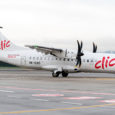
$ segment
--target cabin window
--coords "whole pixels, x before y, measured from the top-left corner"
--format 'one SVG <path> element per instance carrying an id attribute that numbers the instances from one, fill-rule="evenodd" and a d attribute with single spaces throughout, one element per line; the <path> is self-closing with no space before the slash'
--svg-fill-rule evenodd
<path id="1" fill-rule="evenodd" d="M 66 60 L 69 61 L 69 59 Z"/>
<path id="2" fill-rule="evenodd" d="M 30 61 L 29 64 L 32 64 L 32 61 Z"/>
<path id="3" fill-rule="evenodd" d="M 61 61 L 61 58 L 58 59 Z"/>
<path id="4" fill-rule="evenodd" d="M 65 61 L 65 58 L 63 58 L 63 61 Z"/>
<path id="5" fill-rule="evenodd" d="M 37 62 L 37 64 L 40 64 L 40 62 Z"/>
<path id="6" fill-rule="evenodd" d="M 93 62 L 93 59 L 90 61 Z"/>
<path id="7" fill-rule="evenodd" d="M 31 60 L 31 56 L 29 59 Z"/>
<path id="8" fill-rule="evenodd" d="M 94 61 L 97 62 L 97 60 Z"/>
<path id="9" fill-rule="evenodd" d="M 73 61 L 73 59 L 70 60 Z"/>
<path id="10" fill-rule="evenodd" d="M 39 57 L 37 57 L 37 60 L 39 60 Z"/>
<path id="11" fill-rule="evenodd" d="M 87 59 L 87 62 L 89 62 L 89 59 Z"/>
<path id="12" fill-rule="evenodd" d="M 33 57 L 33 60 L 35 60 L 35 57 Z"/>
<path id="13" fill-rule="evenodd" d="M 83 62 L 85 62 L 85 59 L 83 59 Z"/>
<path id="14" fill-rule="evenodd" d="M 46 60 L 46 57 L 44 57 L 44 60 Z"/>
<path id="15" fill-rule="evenodd" d="M 47 57 L 47 61 L 48 60 L 51 58 Z"/>
<path id="16" fill-rule="evenodd" d="M 47 60 L 50 58 L 46 57 L 46 61 Z"/>
<path id="17" fill-rule="evenodd" d="M 42 57 L 40 57 L 40 60 L 42 60 Z"/>

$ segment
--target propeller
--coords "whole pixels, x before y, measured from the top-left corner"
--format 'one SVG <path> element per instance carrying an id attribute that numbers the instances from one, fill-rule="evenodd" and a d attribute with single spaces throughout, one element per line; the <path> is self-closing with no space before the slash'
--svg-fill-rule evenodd
<path id="1" fill-rule="evenodd" d="M 93 41 L 93 53 L 96 53 L 97 51 L 97 46 Z"/>
<path id="2" fill-rule="evenodd" d="M 84 54 L 82 51 L 83 44 L 82 40 L 81 43 L 77 40 L 78 47 L 78 51 L 76 57 L 77 62 L 76 65 L 77 67 L 79 64 L 79 68 L 81 65 L 81 56 L 85 55 Z"/>

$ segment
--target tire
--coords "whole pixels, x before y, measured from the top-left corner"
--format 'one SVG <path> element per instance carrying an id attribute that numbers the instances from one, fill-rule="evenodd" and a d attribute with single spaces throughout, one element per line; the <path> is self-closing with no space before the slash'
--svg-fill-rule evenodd
<path id="1" fill-rule="evenodd" d="M 59 73 L 58 72 L 54 73 L 53 71 L 52 76 L 53 77 L 59 77 Z"/>
<path id="2" fill-rule="evenodd" d="M 62 76 L 65 77 L 69 76 L 68 75 L 68 73 L 66 72 L 62 72 Z"/>

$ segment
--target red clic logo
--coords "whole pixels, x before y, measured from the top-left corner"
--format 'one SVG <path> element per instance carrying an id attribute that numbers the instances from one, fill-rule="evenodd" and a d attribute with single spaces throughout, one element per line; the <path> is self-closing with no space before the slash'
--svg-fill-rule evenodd
<path id="1" fill-rule="evenodd" d="M 107 58 L 105 57 L 102 58 L 102 60 L 97 61 L 95 65 L 95 68 L 98 69 L 102 68 L 103 69 L 110 67 L 115 66 L 115 58 L 110 59 L 109 55 Z"/>
<path id="2" fill-rule="evenodd" d="M 10 41 L 8 41 L 4 40 L 5 41 L 1 40 L 3 41 L 0 41 L 0 50 L 4 50 L 5 48 L 10 47 Z"/>

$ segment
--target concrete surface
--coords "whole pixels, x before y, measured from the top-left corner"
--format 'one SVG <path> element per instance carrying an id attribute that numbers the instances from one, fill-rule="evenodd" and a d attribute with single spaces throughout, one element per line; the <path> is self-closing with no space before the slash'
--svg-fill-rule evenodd
<path id="1" fill-rule="evenodd" d="M 86 73 L 70 74 L 68 78 L 61 78 L 63 77 L 56 78 L 52 78 L 50 72 L 40 71 L 35 70 L 17 69 L 4 69 L 0 70 L 0 115 L 5 115 L 3 114 L 10 115 L 54 115 L 93 115 L 101 115 L 99 114 L 105 115 L 109 115 L 107 114 L 114 115 L 115 113 L 115 78 L 114 74 L 108 74 L 90 73 Z"/>

